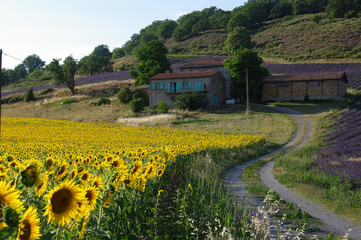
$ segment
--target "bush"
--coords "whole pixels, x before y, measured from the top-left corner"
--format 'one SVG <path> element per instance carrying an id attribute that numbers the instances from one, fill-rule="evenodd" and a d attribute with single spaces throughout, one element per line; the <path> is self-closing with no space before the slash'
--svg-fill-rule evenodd
<path id="1" fill-rule="evenodd" d="M 124 87 L 122 88 L 121 88 L 117 96 L 117 98 L 119 102 L 127 104 L 128 103 L 132 100 L 133 95 L 131 89 L 128 87 Z"/>
<path id="2" fill-rule="evenodd" d="M 52 92 L 56 90 L 52 88 L 48 88 L 40 92 L 40 95 L 44 95 Z"/>
<path id="3" fill-rule="evenodd" d="M 111 103 L 110 99 L 102 97 L 97 101 L 92 103 L 94 106 L 98 106 L 102 105 L 109 104 Z"/>
<path id="4" fill-rule="evenodd" d="M 169 109 L 169 108 L 167 104 L 168 103 L 166 103 L 162 101 L 162 102 L 159 103 L 156 109 L 157 109 L 158 113 L 168 113 Z"/>
<path id="5" fill-rule="evenodd" d="M 24 96 L 22 95 L 14 95 L 9 97 L 8 97 L 1 100 L 1 104 L 10 104 L 22 101 L 24 100 Z"/>
<path id="6" fill-rule="evenodd" d="M 176 100 L 176 108 L 183 109 L 187 109 L 193 111 L 191 110 L 203 109 L 207 108 L 208 104 L 208 102 L 206 98 L 206 94 L 199 92 L 194 92 L 190 94 L 188 93 L 183 93 L 179 95 L 175 98 Z"/>
<path id="7" fill-rule="evenodd" d="M 30 88 L 26 93 L 24 97 L 24 101 L 27 102 L 29 102 L 35 100 L 35 96 L 33 90 L 33 88 Z"/>
<path id="8" fill-rule="evenodd" d="M 141 98 L 138 98 L 131 100 L 129 103 L 130 108 L 132 112 L 137 113 L 138 113 L 144 110 L 145 106 L 144 100 Z"/>
<path id="9" fill-rule="evenodd" d="M 149 100 L 147 95 L 145 91 L 139 88 L 135 89 L 132 92 L 132 99 L 142 98 L 144 102 L 145 105 L 149 105 Z"/>

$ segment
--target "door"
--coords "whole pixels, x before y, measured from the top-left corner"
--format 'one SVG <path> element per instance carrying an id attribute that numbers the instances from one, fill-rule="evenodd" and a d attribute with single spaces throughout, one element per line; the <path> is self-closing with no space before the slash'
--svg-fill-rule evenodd
<path id="1" fill-rule="evenodd" d="M 213 98 L 213 105 L 218 105 L 218 95 L 214 95 Z"/>

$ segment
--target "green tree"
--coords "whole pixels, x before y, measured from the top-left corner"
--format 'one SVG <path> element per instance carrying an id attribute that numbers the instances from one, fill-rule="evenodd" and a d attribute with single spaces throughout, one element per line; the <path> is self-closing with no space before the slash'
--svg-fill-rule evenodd
<path id="1" fill-rule="evenodd" d="M 115 59 L 120 58 L 125 56 L 125 52 L 123 48 L 114 48 L 112 54 L 112 59 Z"/>
<path id="2" fill-rule="evenodd" d="M 103 44 L 101 44 L 94 48 L 93 52 L 90 54 L 93 55 L 107 58 L 111 58 L 112 57 L 112 53 L 110 51 L 108 46 Z"/>
<path id="3" fill-rule="evenodd" d="M 249 18 L 251 24 L 256 24 L 261 23 L 266 20 L 267 20 L 271 10 L 274 4 L 270 1 L 264 0 L 257 0 L 255 1 L 249 1 L 244 5 L 240 8 L 239 12 Z"/>
<path id="4" fill-rule="evenodd" d="M 271 12 L 269 18 L 272 19 L 281 18 L 288 15 L 292 15 L 292 10 L 293 0 L 279 0 L 278 2 L 277 0 L 271 10 Z"/>
<path id="5" fill-rule="evenodd" d="M 327 5 L 325 11 L 328 17 L 333 18 L 353 17 L 357 17 L 357 14 L 361 12 L 361 0 L 330 0 Z"/>
<path id="6" fill-rule="evenodd" d="M 126 42 L 122 47 L 124 50 L 126 54 L 127 55 L 132 54 L 134 50 L 135 49 L 136 49 L 140 42 L 140 35 L 138 34 L 134 34 L 130 37 L 132 38 Z"/>
<path id="7" fill-rule="evenodd" d="M 27 75 L 27 71 L 25 65 L 22 63 L 18 65 L 14 68 L 14 81 L 16 81 L 20 79 L 25 78 Z"/>
<path id="8" fill-rule="evenodd" d="M 159 28 L 158 33 L 161 38 L 168 39 L 172 37 L 172 35 L 178 24 L 176 21 L 167 19 L 160 24 Z"/>
<path id="9" fill-rule="evenodd" d="M 48 70 L 52 73 L 53 77 L 54 80 L 57 85 L 63 84 L 67 86 L 70 90 L 73 95 L 75 92 L 75 81 L 74 77 L 76 72 L 78 68 L 78 64 L 76 60 L 71 56 L 68 56 L 64 61 L 62 65 L 60 65 L 59 61 L 61 60 L 57 59 L 53 59 L 53 60 L 47 67 Z"/>
<path id="10" fill-rule="evenodd" d="M 230 32 L 234 30 L 235 28 L 239 27 L 243 27 L 249 30 L 251 23 L 248 17 L 241 13 L 238 13 L 232 16 L 227 24 L 227 31 Z"/>
<path id="11" fill-rule="evenodd" d="M 246 94 L 246 69 L 248 69 L 249 89 L 249 94 L 252 99 L 257 99 L 261 98 L 261 80 L 269 74 L 266 68 L 261 65 L 263 61 L 257 54 L 256 52 L 249 49 L 243 48 L 245 49 L 239 49 L 235 51 L 233 59 L 225 59 L 225 68 L 229 69 L 231 73 L 233 87 L 232 91 L 234 92 L 232 94 L 234 98 L 243 99 Z"/>
<path id="12" fill-rule="evenodd" d="M 149 78 L 159 73 L 165 72 L 170 69 L 171 64 L 167 58 L 166 54 L 169 53 L 167 49 L 161 41 L 157 40 L 152 40 L 143 47 L 137 51 L 137 57 L 140 63 L 136 68 L 138 73 L 132 75 L 136 78 L 136 85 L 149 84 Z"/>
<path id="13" fill-rule="evenodd" d="M 42 76 L 43 72 L 38 69 L 35 69 L 33 72 L 28 75 L 28 78 L 33 80 L 36 81 Z"/>
<path id="14" fill-rule="evenodd" d="M 89 75 L 100 74 L 102 70 L 103 70 L 107 69 L 110 64 L 110 58 L 101 56 L 96 56 L 98 55 L 91 54 L 91 55 L 83 57 L 79 62 L 79 69 L 81 73 L 87 74 Z"/>
<path id="15" fill-rule="evenodd" d="M 36 69 L 42 69 L 45 65 L 45 61 L 42 61 L 40 57 L 38 55 L 34 54 L 28 56 L 23 60 L 23 64 L 27 71 L 27 74 L 29 74 L 35 70 Z"/>
<path id="16" fill-rule="evenodd" d="M 230 54 L 232 55 L 237 49 L 242 48 L 251 48 L 255 45 L 254 44 L 251 40 L 250 33 L 246 28 L 242 27 L 237 27 L 234 29 L 229 33 L 227 38 L 225 42 L 225 50 L 226 54 Z"/>
<path id="17" fill-rule="evenodd" d="M 213 15 L 209 17 L 209 22 L 211 23 L 211 27 L 214 29 L 222 29 L 226 28 L 227 24 L 229 21 L 231 17 L 231 12 L 222 10 L 223 9 L 218 9 Z"/>

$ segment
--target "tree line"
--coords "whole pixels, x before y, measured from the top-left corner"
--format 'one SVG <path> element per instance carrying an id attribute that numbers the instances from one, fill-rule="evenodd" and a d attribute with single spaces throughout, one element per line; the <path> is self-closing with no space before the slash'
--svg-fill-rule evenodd
<path id="1" fill-rule="evenodd" d="M 225 11 L 214 6 L 198 11 L 194 11 L 179 17 L 176 21 L 167 19 L 162 21 L 157 20 L 148 26 L 140 30 L 140 32 L 132 35 L 131 39 L 126 42 L 122 47 L 125 54 L 133 54 L 148 42 L 156 39 L 161 40 L 172 39 L 177 42 L 181 41 L 187 38 L 209 30 L 224 29 L 231 33 L 236 27 L 244 28 L 248 30 L 256 29 L 262 22 L 283 17 L 289 15 L 299 15 L 304 14 L 325 12 L 325 15 L 330 18 L 349 18 L 361 16 L 361 0 L 249 0 L 242 6 L 237 7 L 230 11 Z"/>

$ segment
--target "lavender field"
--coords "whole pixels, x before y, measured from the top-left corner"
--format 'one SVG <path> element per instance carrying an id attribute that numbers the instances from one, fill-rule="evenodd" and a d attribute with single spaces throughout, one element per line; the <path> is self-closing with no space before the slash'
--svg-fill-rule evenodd
<path id="1" fill-rule="evenodd" d="M 333 127 L 333 131 L 326 136 L 326 139 L 330 145 L 318 151 L 317 156 L 316 164 L 319 168 L 319 172 L 324 172 L 333 175 L 339 176 L 344 180 L 349 180 L 357 185 L 361 186 L 361 114 L 361 110 L 352 109 L 339 115 L 333 119 L 334 124 Z"/>

